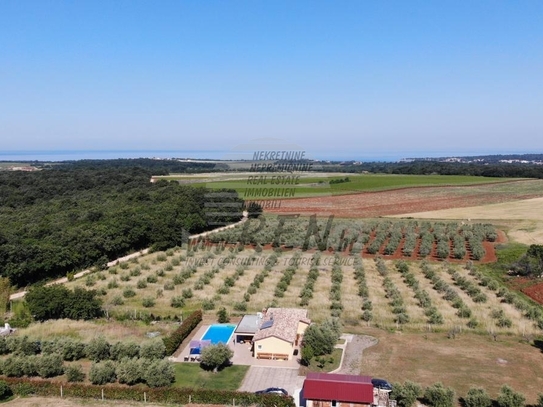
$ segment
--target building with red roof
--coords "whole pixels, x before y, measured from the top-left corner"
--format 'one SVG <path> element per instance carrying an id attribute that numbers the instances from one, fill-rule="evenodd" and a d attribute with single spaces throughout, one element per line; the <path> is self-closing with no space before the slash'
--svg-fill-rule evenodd
<path id="1" fill-rule="evenodd" d="M 368 407 L 374 403 L 374 390 L 370 376 L 353 375 L 322 373 L 308 373 L 304 382 L 301 395 L 305 402 L 305 407 L 357 407 L 359 406 Z"/>

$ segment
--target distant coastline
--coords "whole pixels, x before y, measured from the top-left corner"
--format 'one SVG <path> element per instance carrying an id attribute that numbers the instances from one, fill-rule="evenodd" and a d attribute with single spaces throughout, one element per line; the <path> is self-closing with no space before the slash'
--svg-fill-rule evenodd
<path id="1" fill-rule="evenodd" d="M 54 162 L 91 159 L 154 158 L 166 159 L 177 158 L 205 160 L 226 160 L 239 159 L 246 155 L 246 159 L 251 159 L 252 155 L 249 153 L 245 154 L 237 152 L 217 150 L 100 150 L 58 150 L 40 151 L 36 150 L 20 151 L 0 151 L 0 161 L 25 162 L 39 161 L 42 162 Z M 329 154 L 325 153 L 317 154 L 313 154 L 309 153 L 307 158 L 320 160 L 345 161 L 357 160 L 366 161 L 394 162 L 402 159 L 403 155 L 389 154 L 361 154 L 359 155 L 351 153 L 341 154 Z"/>

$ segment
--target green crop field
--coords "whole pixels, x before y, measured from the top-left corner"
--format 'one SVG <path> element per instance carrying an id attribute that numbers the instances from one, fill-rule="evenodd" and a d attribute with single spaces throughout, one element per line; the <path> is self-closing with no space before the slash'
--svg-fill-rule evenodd
<path id="1" fill-rule="evenodd" d="M 503 182 L 513 180 L 508 178 L 495 178 L 472 176 L 418 175 L 404 175 L 364 174 L 360 175 L 346 174 L 331 176 L 327 174 L 318 175 L 314 173 L 310 174 L 270 173 L 254 173 L 237 179 L 217 180 L 213 179 L 208 182 L 197 181 L 190 184 L 197 186 L 203 186 L 214 189 L 227 188 L 236 190 L 244 198 L 258 198 L 254 194 L 259 188 L 266 189 L 277 188 L 293 190 L 283 198 L 319 196 L 324 195 L 336 195 L 368 191 L 376 191 L 409 187 L 436 186 L 454 186 Z M 348 182 L 336 182 L 348 176 Z"/>

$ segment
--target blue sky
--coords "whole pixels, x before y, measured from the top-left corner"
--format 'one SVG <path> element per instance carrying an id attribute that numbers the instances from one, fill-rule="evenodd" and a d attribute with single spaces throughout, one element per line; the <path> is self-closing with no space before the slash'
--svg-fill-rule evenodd
<path id="1" fill-rule="evenodd" d="M 227 151 L 248 140 L 271 137 L 295 143 L 319 158 L 327 155 L 346 158 L 520 152 L 543 152 L 543 2 L 539 1 L 242 1 L 47 1 L 3 0 L 0 4 L 0 150 L 200 150 Z"/>

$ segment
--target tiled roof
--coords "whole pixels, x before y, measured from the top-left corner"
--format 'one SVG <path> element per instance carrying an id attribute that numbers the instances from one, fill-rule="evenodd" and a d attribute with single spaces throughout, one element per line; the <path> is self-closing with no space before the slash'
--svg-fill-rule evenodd
<path id="1" fill-rule="evenodd" d="M 274 320 L 270 327 L 258 330 L 255 335 L 253 340 L 256 341 L 270 337 L 276 337 L 291 343 L 295 342 L 299 322 L 301 321 L 310 324 L 311 322 L 307 317 L 307 309 L 287 308 L 269 308 L 267 311 L 265 316 L 262 321 L 261 327 L 268 322 Z"/>

